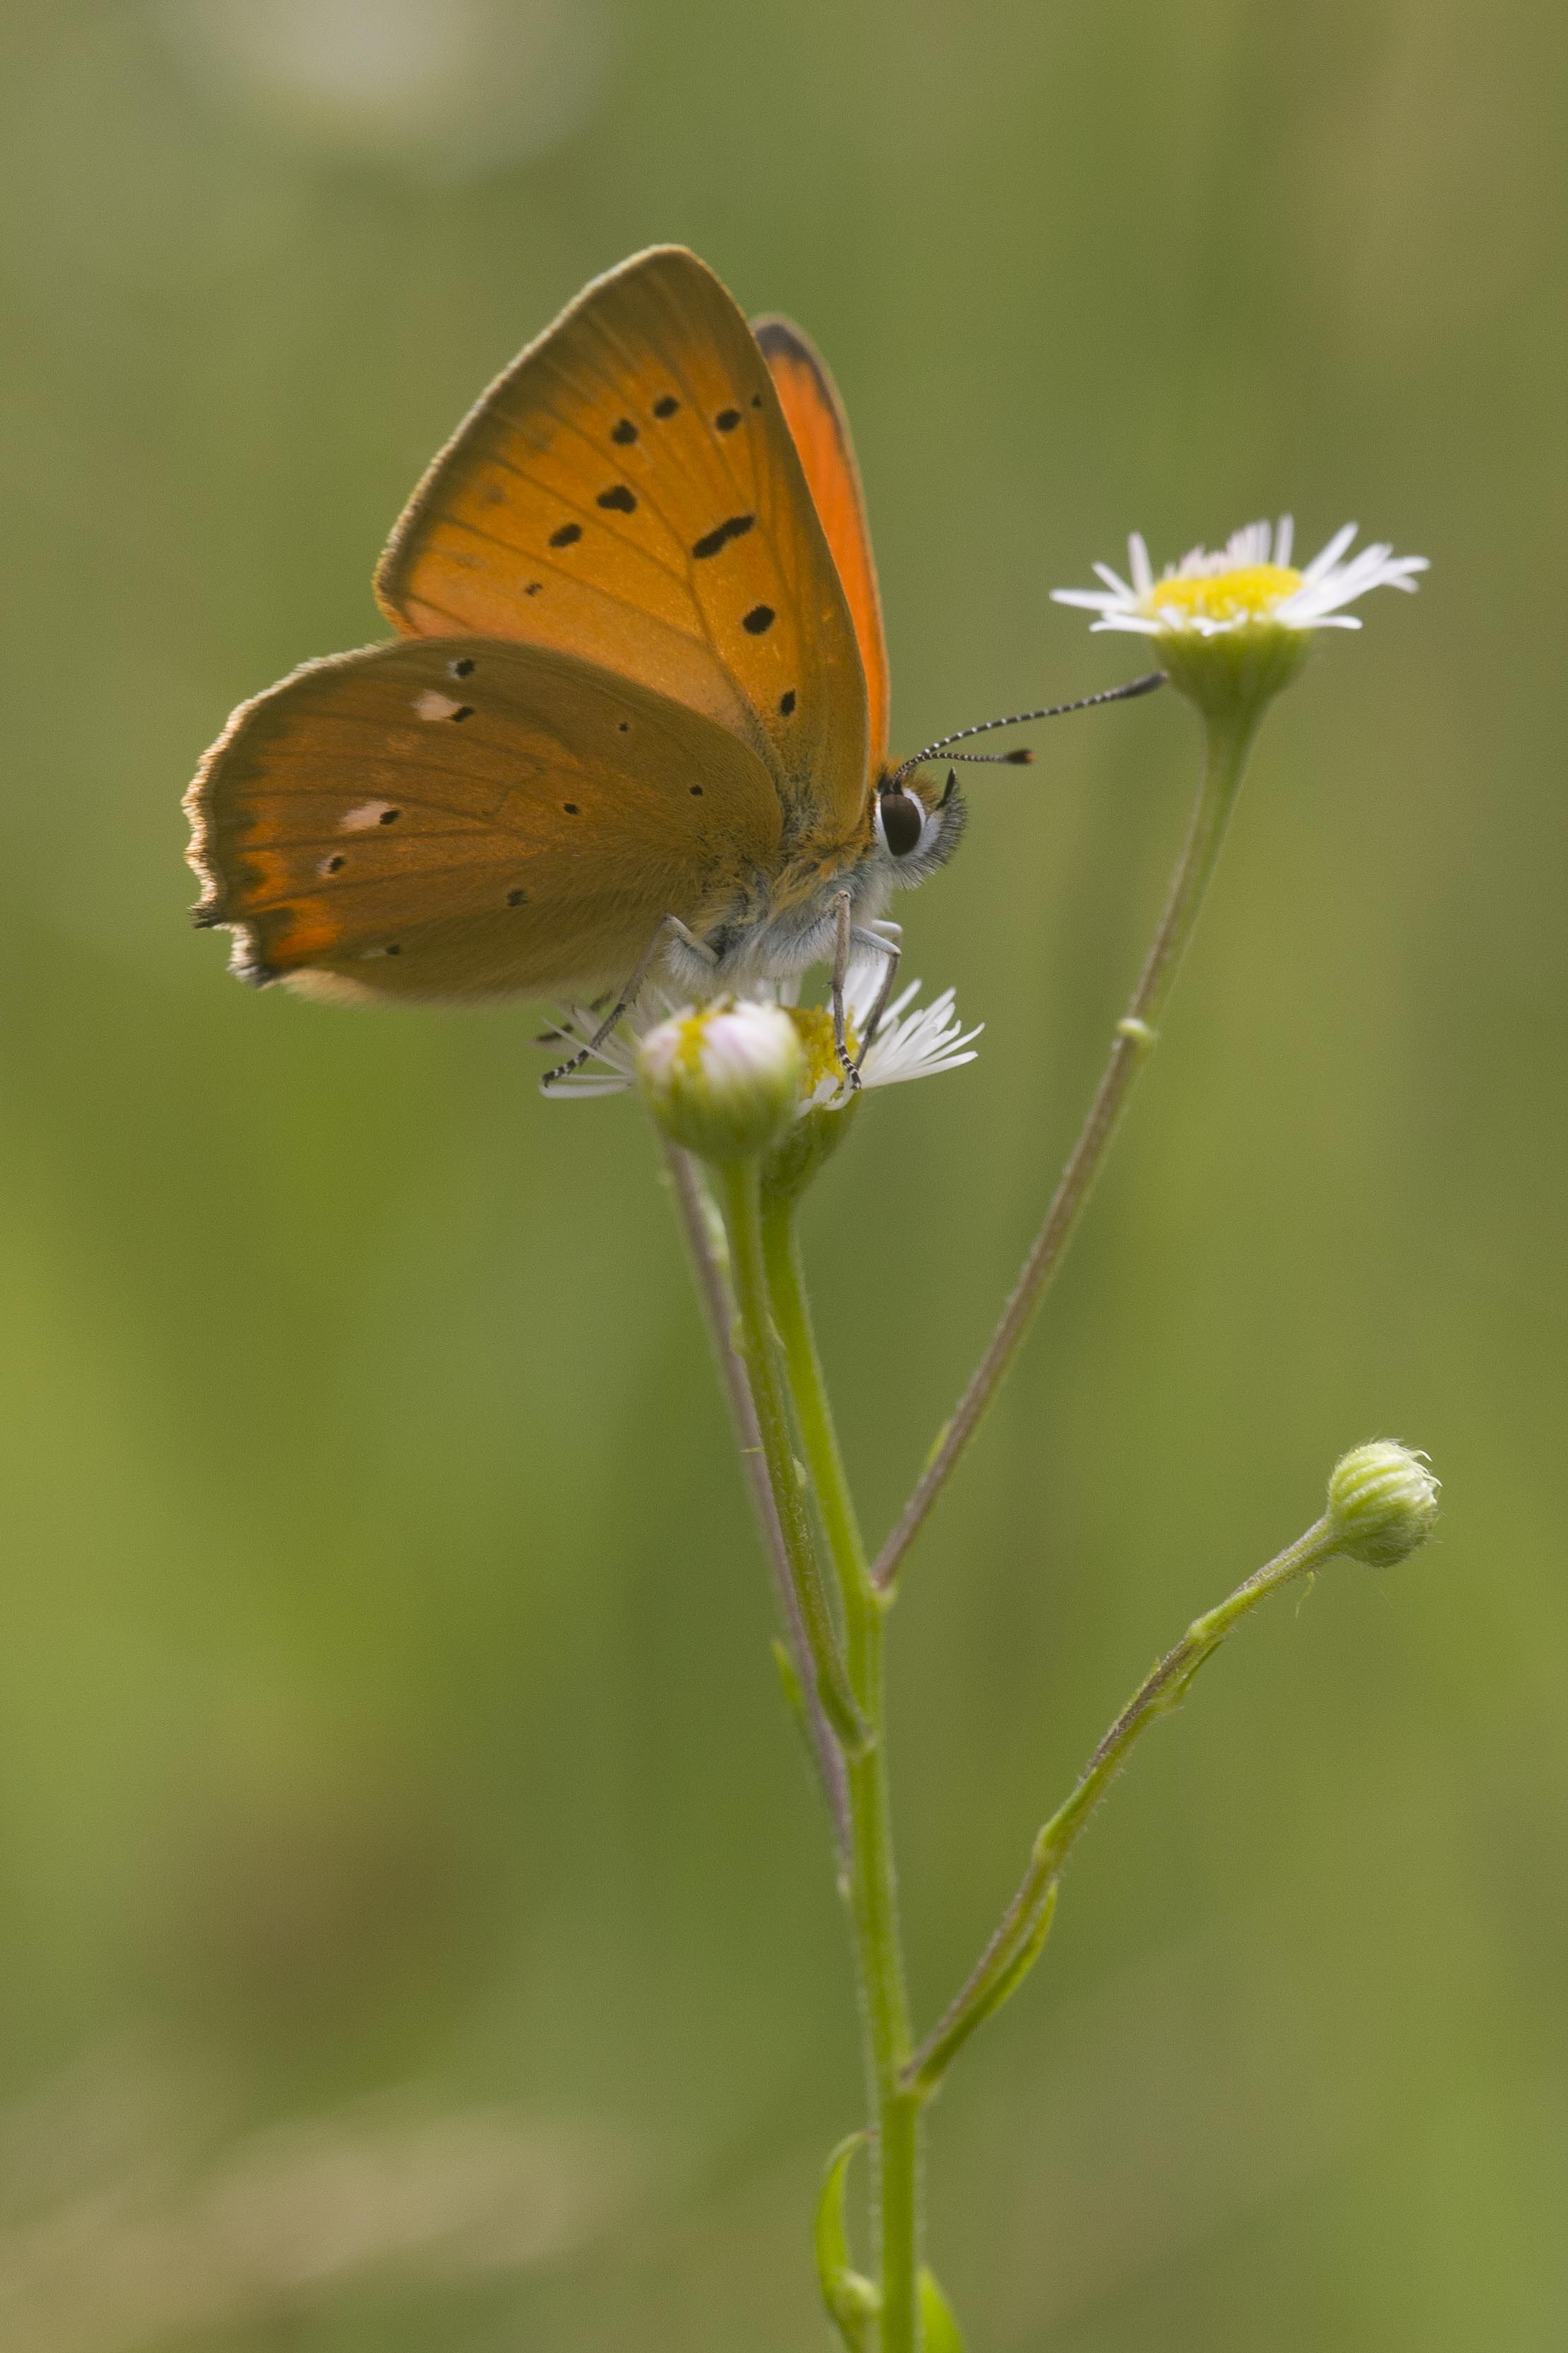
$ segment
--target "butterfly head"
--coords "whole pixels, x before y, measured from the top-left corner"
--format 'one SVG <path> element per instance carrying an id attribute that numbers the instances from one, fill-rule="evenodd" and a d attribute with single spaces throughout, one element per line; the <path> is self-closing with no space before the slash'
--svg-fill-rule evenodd
<path id="1" fill-rule="evenodd" d="M 879 855 L 891 881 L 900 887 L 913 887 L 947 862 L 959 843 L 967 818 L 966 805 L 957 786 L 956 773 L 951 766 L 940 795 L 925 779 L 899 772 L 885 772 L 873 797 L 873 822 Z"/>

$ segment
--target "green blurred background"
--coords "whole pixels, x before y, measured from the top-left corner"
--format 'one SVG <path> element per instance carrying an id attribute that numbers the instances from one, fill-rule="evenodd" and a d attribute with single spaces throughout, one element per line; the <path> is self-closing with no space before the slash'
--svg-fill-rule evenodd
<path id="1" fill-rule="evenodd" d="M 379 636 L 368 573 L 408 487 L 479 388 L 586 278 L 648 240 L 689 241 L 752 308 L 795 311 L 828 353 L 856 425 L 889 616 L 897 743 L 1126 675 L 1135 651 L 1048 602 L 1141 525 L 1160 556 L 1289 505 L 1309 554 L 1347 516 L 1434 561 L 1420 598 L 1377 597 L 1273 716 L 1164 1045 L 1045 1324 L 913 1567 L 896 1631 L 896 1762 L 912 1966 L 922 2015 L 946 1998 L 1016 1875 L 1028 1835 L 1156 1649 L 1314 1514 L 1335 1453 L 1379 1432 L 1429 1447 L 1447 1485 L 1442 1542 L 1391 1576 L 1343 1567 L 1240 1637 L 1130 1775 L 1074 1868 L 1047 1967 L 959 2072 L 935 2116 L 933 2253 L 979 2353 L 1429 2353 L 1558 2348 L 1568 2335 L 1568 1724 L 1562 1524 L 1564 949 L 1561 609 L 1568 18 L 1542 0 L 814 1 L 767 10 L 700 0 L 7 0 L 0 60 L 0 482 L 6 611 L 0 1694 L 0 2335 L 11 2353 L 786 2352 L 821 2343 L 804 2225 L 822 2154 L 858 2116 L 854 2014 L 820 1820 L 772 1679 L 767 1590 L 651 1146 L 635 1105 L 542 1103 L 526 1016 L 346 1015 L 239 989 L 187 921 L 179 791 L 231 705 L 302 659 Z M 1191 786 L 1194 725 L 1165 699 L 1040 731 L 1031 775 L 977 773 L 963 855 L 903 913 L 911 965 L 988 1028 L 973 1068 L 875 1100 L 809 1213 L 819 1316 L 869 1523 L 885 1525 L 987 1329 L 1069 1140 L 1152 917 Z"/>

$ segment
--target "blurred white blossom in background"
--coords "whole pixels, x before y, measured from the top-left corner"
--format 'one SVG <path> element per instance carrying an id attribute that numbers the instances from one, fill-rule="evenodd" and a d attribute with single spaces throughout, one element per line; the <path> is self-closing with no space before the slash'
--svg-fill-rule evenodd
<path id="1" fill-rule="evenodd" d="M 534 2116 L 502 2105 L 449 2106 L 421 2086 L 251 2131 L 235 2130 L 230 2100 L 184 2053 L 140 2042 L 85 2054 L 60 2078 L 0 2116 L 0 2342 L 8 2353 L 138 2353 L 314 2312 L 389 2279 L 437 2288 L 517 2274 L 582 2249 L 626 2212 L 642 2172 L 623 2133 L 591 2122 Z"/>
<path id="2" fill-rule="evenodd" d="M 155 15 L 171 54 L 192 81 L 309 145 L 400 163 L 437 178 L 463 179 L 524 159 L 561 142 L 583 122 L 599 95 L 612 47 L 613 21 L 605 0 L 155 0 Z"/>

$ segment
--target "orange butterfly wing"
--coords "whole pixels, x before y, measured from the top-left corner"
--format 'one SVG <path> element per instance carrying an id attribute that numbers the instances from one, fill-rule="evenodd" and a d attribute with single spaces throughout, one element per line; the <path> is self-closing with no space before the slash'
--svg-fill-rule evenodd
<path id="1" fill-rule="evenodd" d="M 195 833 L 190 860 L 205 885 L 197 921 L 238 931 L 233 968 L 258 982 L 279 977 L 342 996 L 462 1000 L 516 994 L 561 997 L 622 986 L 662 917 L 673 913 L 701 933 L 745 912 L 748 869 L 772 870 L 780 860 L 781 814 L 776 788 L 759 757 L 724 728 L 646 688 L 556 651 L 483 638 L 398 641 L 310 663 L 235 713 L 186 797 Z"/>
<path id="2" fill-rule="evenodd" d="M 790 839 L 849 839 L 866 821 L 868 726 L 865 678 L 846 596 L 768 368 L 739 309 L 712 272 L 683 248 L 656 248 L 595 280 L 488 391 L 418 488 L 381 560 L 376 594 L 395 626 L 412 635 L 478 634 L 552 647 L 595 661 L 706 716 L 752 747 L 776 781 Z"/>
<path id="3" fill-rule="evenodd" d="M 872 779 L 879 777 L 886 763 L 889 714 L 889 681 L 880 602 L 859 473 L 845 411 L 825 362 L 801 329 L 784 316 L 771 315 L 752 321 L 752 330 L 766 360 L 837 569 L 852 617 L 866 681 L 869 711 L 869 765 Z"/>

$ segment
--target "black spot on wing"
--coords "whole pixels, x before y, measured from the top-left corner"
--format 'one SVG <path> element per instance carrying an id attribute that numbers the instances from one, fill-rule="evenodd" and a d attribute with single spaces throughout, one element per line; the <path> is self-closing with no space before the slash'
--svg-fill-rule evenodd
<path id="1" fill-rule="evenodd" d="M 457 723 L 473 715 L 474 706 L 461 705 L 451 712 L 450 719 L 452 723 Z"/>
<path id="2" fill-rule="evenodd" d="M 708 559 L 717 555 L 727 543 L 744 535 L 752 530 L 755 522 L 754 513 L 729 517 L 692 544 L 692 555 L 699 560 Z"/>
<path id="3" fill-rule="evenodd" d="M 343 854 L 338 853 L 329 857 L 323 863 L 322 871 L 326 874 L 332 874 L 342 870 L 346 863 L 346 859 Z"/>
<path id="4" fill-rule="evenodd" d="M 666 394 L 654 403 L 652 414 L 659 419 L 667 419 L 677 412 L 680 405 L 679 399 L 673 396 Z"/>
<path id="5" fill-rule="evenodd" d="M 621 446 L 629 446 L 638 439 L 638 428 L 631 419 L 623 417 L 612 429 L 611 438 L 614 442 Z"/>
<path id="6" fill-rule="evenodd" d="M 528 893 L 521 887 L 511 890 L 507 895 L 507 903 L 509 907 L 515 907 L 527 903 Z"/>
<path id="7" fill-rule="evenodd" d="M 629 514 L 636 511 L 637 501 L 629 488 L 623 484 L 617 484 L 598 494 L 596 502 L 599 507 Z"/>
<path id="8" fill-rule="evenodd" d="M 525 594 L 531 596 L 540 593 L 543 586 L 542 582 L 536 580 L 527 583 L 525 589 Z"/>
<path id="9" fill-rule="evenodd" d="M 733 407 L 727 407 L 717 414 L 714 421 L 716 429 L 721 433 L 727 434 L 734 430 L 741 421 L 741 412 Z"/>
<path id="10" fill-rule="evenodd" d="M 465 678 L 472 674 L 475 665 L 472 659 L 465 657 L 454 660 L 448 665 L 452 675 L 458 678 Z"/>
<path id="11" fill-rule="evenodd" d="M 693 785 L 689 788 L 691 797 L 703 797 L 703 787 L 700 785 Z"/>
<path id="12" fill-rule="evenodd" d="M 580 805 L 574 803 L 566 803 L 563 805 L 564 813 L 575 815 L 580 813 Z"/>
<path id="13" fill-rule="evenodd" d="M 391 807 L 381 811 L 378 821 L 381 825 L 387 826 L 396 822 L 402 813 L 400 807 Z"/>
<path id="14" fill-rule="evenodd" d="M 742 627 L 752 636 L 761 636 L 770 628 L 776 617 L 774 609 L 766 604 L 759 604 L 749 610 L 742 617 Z"/>
<path id="15" fill-rule="evenodd" d="M 582 527 L 575 522 L 569 522 L 561 526 L 550 535 L 550 546 L 554 547 L 563 547 L 573 544 L 583 537 Z"/>
<path id="16" fill-rule="evenodd" d="M 796 693 L 795 689 L 786 690 L 781 697 L 778 707 L 781 715 L 787 717 L 793 713 L 796 705 Z"/>

